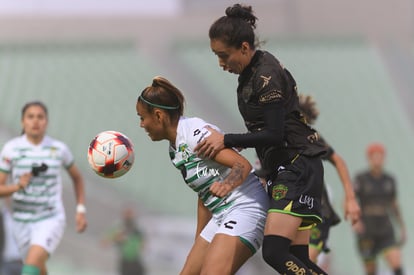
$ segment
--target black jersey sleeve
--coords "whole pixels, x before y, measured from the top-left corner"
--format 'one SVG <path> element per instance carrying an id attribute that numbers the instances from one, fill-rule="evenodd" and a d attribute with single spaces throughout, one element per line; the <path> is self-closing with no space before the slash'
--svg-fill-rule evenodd
<path id="1" fill-rule="evenodd" d="M 256 108 L 263 110 L 256 114 L 255 120 L 263 120 L 263 127 L 251 130 L 249 133 L 241 134 L 226 134 L 224 137 L 224 143 L 226 147 L 241 147 L 245 148 L 263 146 L 274 146 L 279 147 L 283 145 L 286 110 L 285 102 L 286 82 L 284 71 L 278 60 L 266 52 L 262 52 L 264 56 L 259 66 L 257 66 L 253 74 L 252 86 L 253 94 L 251 98 L 250 104 L 256 105 Z"/>
<path id="2" fill-rule="evenodd" d="M 332 155 L 333 155 L 335 151 L 334 151 L 333 147 L 330 146 L 323 137 L 319 134 L 319 141 L 325 146 L 326 150 L 326 152 L 322 155 L 321 156 L 322 159 L 326 161 L 326 160 L 331 162 Z"/>
<path id="3" fill-rule="evenodd" d="M 224 143 L 226 147 L 240 147 L 244 148 L 262 146 L 271 145 L 276 146 L 280 146 L 283 144 L 284 130 L 284 125 L 285 109 L 283 104 L 277 103 L 269 104 L 263 105 L 264 119 L 264 128 L 259 131 L 242 134 L 224 134 Z"/>

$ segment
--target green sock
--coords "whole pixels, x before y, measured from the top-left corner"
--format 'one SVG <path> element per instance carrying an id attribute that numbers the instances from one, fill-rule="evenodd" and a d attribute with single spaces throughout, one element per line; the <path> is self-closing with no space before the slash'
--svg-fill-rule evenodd
<path id="1" fill-rule="evenodd" d="M 20 274 L 25 275 L 40 275 L 40 269 L 38 267 L 31 265 L 24 265 L 22 269 L 22 273 Z"/>

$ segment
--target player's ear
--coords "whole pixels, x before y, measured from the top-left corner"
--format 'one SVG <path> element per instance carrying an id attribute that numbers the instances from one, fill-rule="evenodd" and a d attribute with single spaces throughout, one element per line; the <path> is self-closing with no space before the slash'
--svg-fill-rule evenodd
<path id="1" fill-rule="evenodd" d="M 158 122 L 162 122 L 161 121 L 163 118 L 164 113 L 159 109 L 156 108 L 154 111 L 155 118 Z"/>
<path id="2" fill-rule="evenodd" d="M 242 42 L 241 47 L 241 53 L 244 55 L 248 53 L 250 49 L 250 46 L 248 42 Z"/>

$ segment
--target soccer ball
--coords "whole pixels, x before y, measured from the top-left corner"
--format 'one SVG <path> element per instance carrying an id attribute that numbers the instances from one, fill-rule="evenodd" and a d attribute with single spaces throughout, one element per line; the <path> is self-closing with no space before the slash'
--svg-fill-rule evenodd
<path id="1" fill-rule="evenodd" d="M 128 172 L 134 163 L 134 151 L 132 143 L 127 136 L 117 131 L 105 131 L 98 134 L 91 142 L 88 149 L 88 163 L 97 175 L 107 178 L 116 178 L 121 176 Z"/>

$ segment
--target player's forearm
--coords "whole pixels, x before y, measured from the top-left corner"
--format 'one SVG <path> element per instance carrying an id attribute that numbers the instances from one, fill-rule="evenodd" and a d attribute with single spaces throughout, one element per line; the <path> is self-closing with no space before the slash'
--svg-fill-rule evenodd
<path id="1" fill-rule="evenodd" d="M 73 166 L 69 169 L 69 173 L 72 179 L 73 183 L 74 190 L 76 201 L 78 205 L 84 205 L 85 203 L 85 195 L 84 182 L 83 178 L 80 173 L 80 172 L 76 166 L 75 165 L 71 165 Z"/>
<path id="2" fill-rule="evenodd" d="M 19 184 L 13 184 L 11 185 L 0 185 L 0 197 L 7 197 L 20 190 L 24 188 Z"/>
<path id="3" fill-rule="evenodd" d="M 248 175 L 250 171 L 246 169 L 246 167 L 242 164 L 238 162 L 236 162 L 231 169 L 231 171 L 227 177 L 222 181 L 222 184 L 226 184 L 230 185 L 233 189 L 241 185 L 244 181 Z"/>
<path id="4" fill-rule="evenodd" d="M 85 196 L 84 185 L 83 181 L 78 181 L 80 182 L 75 182 L 74 185 L 75 196 L 76 198 L 77 204 L 85 204 Z"/>
<path id="5" fill-rule="evenodd" d="M 348 170 L 347 166 L 345 162 L 338 154 L 334 153 L 332 157 L 332 160 L 336 168 L 338 174 L 340 178 L 343 188 L 345 192 L 345 198 L 348 199 L 355 199 L 355 194 L 350 176 Z"/>
<path id="6" fill-rule="evenodd" d="M 404 227 L 404 223 L 400 210 L 396 201 L 394 201 L 393 206 L 393 211 L 397 221 L 400 226 L 400 227 Z"/>

